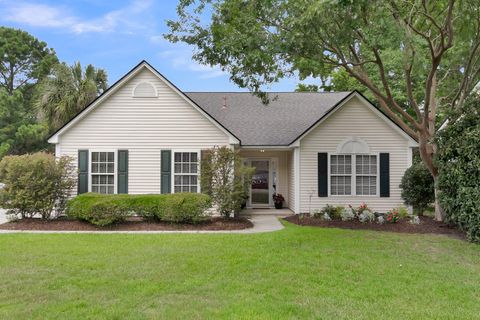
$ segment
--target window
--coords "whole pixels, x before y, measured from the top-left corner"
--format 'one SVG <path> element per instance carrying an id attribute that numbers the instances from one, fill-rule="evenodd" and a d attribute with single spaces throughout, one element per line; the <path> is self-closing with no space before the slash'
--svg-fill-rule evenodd
<path id="1" fill-rule="evenodd" d="M 377 195 L 377 155 L 343 155 L 330 155 L 330 195 Z"/>
<path id="2" fill-rule="evenodd" d="M 174 193 L 183 192 L 198 192 L 198 173 L 198 152 L 174 152 Z"/>
<path id="3" fill-rule="evenodd" d="M 351 155 L 332 155 L 331 158 L 330 170 L 331 176 L 331 191 L 330 189 L 332 195 L 351 195 L 352 191 L 352 160 Z"/>
<path id="4" fill-rule="evenodd" d="M 114 152 L 92 152 L 91 165 L 91 191 L 93 192 L 105 194 L 113 194 L 115 189 L 115 176 L 114 172 L 115 160 Z"/>
<path id="5" fill-rule="evenodd" d="M 377 191 L 377 157 L 374 155 L 356 155 L 356 195 L 376 195 Z"/>

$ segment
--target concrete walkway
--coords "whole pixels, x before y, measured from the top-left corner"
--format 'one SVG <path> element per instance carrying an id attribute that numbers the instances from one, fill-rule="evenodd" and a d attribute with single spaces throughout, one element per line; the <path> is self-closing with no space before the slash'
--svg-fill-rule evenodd
<path id="1" fill-rule="evenodd" d="M 246 217 L 255 225 L 252 228 L 240 230 L 222 230 L 218 231 L 210 230 L 188 230 L 180 231 L 166 230 L 162 231 L 158 230 L 154 231 L 67 231 L 51 230 L 53 231 L 33 230 L 0 230 L 0 234 L 17 233 L 28 233 L 67 234 L 79 234 L 83 233 L 90 234 L 249 234 L 269 232 L 277 231 L 283 229 L 284 227 L 279 220 L 277 215 L 266 215 L 264 214 L 260 215 L 250 214 Z"/>

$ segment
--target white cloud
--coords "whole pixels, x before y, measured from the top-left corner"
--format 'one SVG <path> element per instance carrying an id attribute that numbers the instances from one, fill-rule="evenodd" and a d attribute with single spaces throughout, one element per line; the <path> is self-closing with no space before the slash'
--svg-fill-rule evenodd
<path id="1" fill-rule="evenodd" d="M 96 18 L 90 19 L 83 19 L 71 13 L 67 8 L 60 6 L 56 6 L 26 2 L 5 2 L 0 6 L 6 14 L 3 15 L 3 20 L 18 23 L 25 24 L 36 27 L 59 28 L 78 34 L 92 32 L 110 32 L 117 31 L 121 26 L 121 31 L 127 33 L 132 33 L 133 30 L 143 29 L 147 28 L 141 14 L 146 12 L 152 4 L 152 0 L 133 0 L 128 6 L 108 12 Z"/>
<path id="2" fill-rule="evenodd" d="M 192 59 L 192 52 L 191 48 L 184 46 L 179 47 L 181 48 L 171 49 L 166 49 L 160 52 L 158 55 L 161 59 L 165 59 L 169 60 L 172 67 L 180 70 L 184 70 L 197 73 L 200 79 L 209 79 L 218 77 L 226 75 L 226 72 L 222 71 L 219 66 L 212 67 L 207 65 L 203 65 Z"/>

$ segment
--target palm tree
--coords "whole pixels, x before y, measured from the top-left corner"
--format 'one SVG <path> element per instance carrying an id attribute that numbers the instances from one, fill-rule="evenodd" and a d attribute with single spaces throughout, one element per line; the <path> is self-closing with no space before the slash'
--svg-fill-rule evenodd
<path id="1" fill-rule="evenodd" d="M 89 104 L 99 95 L 107 89 L 107 73 L 102 69 L 97 69 L 90 63 L 83 71 L 80 62 L 75 62 L 73 66 L 69 66 L 65 63 L 57 64 L 50 75 L 40 82 L 36 95 L 35 104 L 40 118 L 47 123 L 51 132 L 55 131 L 68 121 Z"/>

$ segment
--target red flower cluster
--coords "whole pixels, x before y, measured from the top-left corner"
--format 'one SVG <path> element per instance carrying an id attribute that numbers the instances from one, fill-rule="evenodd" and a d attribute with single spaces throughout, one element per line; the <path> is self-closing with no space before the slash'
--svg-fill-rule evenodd
<path id="1" fill-rule="evenodd" d="M 397 222 L 399 219 L 399 213 L 397 209 L 392 209 L 386 213 L 386 221 L 390 223 L 397 223 Z"/>

